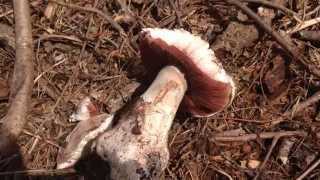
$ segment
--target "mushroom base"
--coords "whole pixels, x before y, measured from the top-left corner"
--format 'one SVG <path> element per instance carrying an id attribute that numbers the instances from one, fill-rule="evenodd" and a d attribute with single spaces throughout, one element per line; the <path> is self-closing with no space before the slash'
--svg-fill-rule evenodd
<path id="1" fill-rule="evenodd" d="M 111 167 L 111 175 L 112 179 L 156 179 L 167 165 L 169 158 L 169 153 L 167 145 L 168 135 L 171 126 L 176 113 L 185 93 L 187 88 L 187 84 L 183 74 L 175 66 L 167 66 L 162 69 L 146 92 L 134 103 L 133 107 L 121 116 L 117 125 L 110 130 L 101 135 L 96 142 L 96 148 L 98 155 L 109 162 Z"/>

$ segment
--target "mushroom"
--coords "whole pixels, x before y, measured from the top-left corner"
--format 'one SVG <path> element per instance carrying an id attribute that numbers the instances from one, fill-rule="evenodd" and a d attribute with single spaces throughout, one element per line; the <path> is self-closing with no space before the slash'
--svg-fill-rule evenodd
<path id="1" fill-rule="evenodd" d="M 222 110 L 229 105 L 233 98 L 235 93 L 235 86 L 231 78 L 225 71 L 220 63 L 215 56 L 213 51 L 209 49 L 208 43 L 186 31 L 182 30 L 171 30 L 154 28 L 150 29 L 143 30 L 140 36 L 140 48 L 142 60 L 149 73 L 149 77 L 156 77 L 151 85 L 129 109 L 125 113 L 121 114 L 116 125 L 98 137 L 96 141 L 96 151 L 101 157 L 109 162 L 111 167 L 111 179 L 157 179 L 168 163 L 169 157 L 169 152 L 167 146 L 168 134 L 176 113 L 179 107 L 197 117 L 207 117 Z"/>
<path id="2" fill-rule="evenodd" d="M 61 169 L 68 168 L 74 165 L 84 154 L 88 154 L 90 151 L 90 145 L 95 138 L 100 134 L 107 130 L 107 129 L 111 127 L 114 116 L 113 114 L 102 113 L 100 114 L 98 110 L 89 97 L 85 97 L 80 103 L 78 107 L 76 112 L 71 115 L 69 121 L 72 122 L 80 121 L 70 134 L 68 136 L 66 140 L 68 145 L 63 149 L 59 149 L 57 160 L 57 169 Z"/>

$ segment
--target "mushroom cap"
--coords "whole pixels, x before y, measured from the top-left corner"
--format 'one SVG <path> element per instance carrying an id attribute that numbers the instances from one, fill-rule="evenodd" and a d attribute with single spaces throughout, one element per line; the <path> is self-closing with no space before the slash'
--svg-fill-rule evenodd
<path id="1" fill-rule="evenodd" d="M 223 68 L 221 64 L 215 56 L 214 52 L 209 48 L 209 44 L 201 38 L 181 29 L 172 30 L 156 28 L 145 28 L 140 35 L 140 51 L 143 62 L 150 76 L 154 77 L 159 70 L 165 66 L 169 65 L 173 65 L 179 68 L 183 72 L 188 83 L 188 89 L 181 105 L 181 109 L 188 112 L 197 117 L 208 117 L 222 110 L 228 106 L 234 98 L 235 92 L 235 85 L 232 79 Z"/>

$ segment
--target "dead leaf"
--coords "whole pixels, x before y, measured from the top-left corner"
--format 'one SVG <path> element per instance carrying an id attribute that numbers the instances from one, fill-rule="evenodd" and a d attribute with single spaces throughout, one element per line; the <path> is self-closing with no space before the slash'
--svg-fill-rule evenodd
<path id="1" fill-rule="evenodd" d="M 280 87 L 285 83 L 286 79 L 286 69 L 285 60 L 279 55 L 272 59 L 272 61 L 270 67 L 270 69 L 268 69 L 263 79 L 263 84 L 265 85 L 268 92 L 268 93 L 273 94 L 279 94 Z"/>

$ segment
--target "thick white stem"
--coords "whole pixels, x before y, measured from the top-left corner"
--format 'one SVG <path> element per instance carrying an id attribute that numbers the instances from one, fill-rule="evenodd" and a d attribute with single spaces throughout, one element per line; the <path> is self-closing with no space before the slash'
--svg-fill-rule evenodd
<path id="1" fill-rule="evenodd" d="M 169 158 L 169 154 L 167 146 L 167 139 L 169 131 L 178 108 L 187 89 L 187 84 L 183 74 L 175 67 L 171 66 L 167 66 L 160 71 L 156 78 L 148 89 L 126 114 L 121 116 L 118 124 L 109 131 L 105 132 L 96 142 L 97 153 L 104 159 L 110 162 L 112 179 L 141 179 L 148 178 L 155 179 L 167 165 Z"/>
<path id="2" fill-rule="evenodd" d="M 187 89 L 187 83 L 183 75 L 176 67 L 172 66 L 167 66 L 162 69 L 159 73 L 156 78 L 151 85 L 147 90 L 141 97 L 144 103 L 148 104 L 148 114 L 145 115 L 145 120 L 144 129 L 151 135 L 153 134 L 157 136 L 161 135 L 164 137 L 168 132 L 170 128 L 176 113 L 185 93 Z"/>

